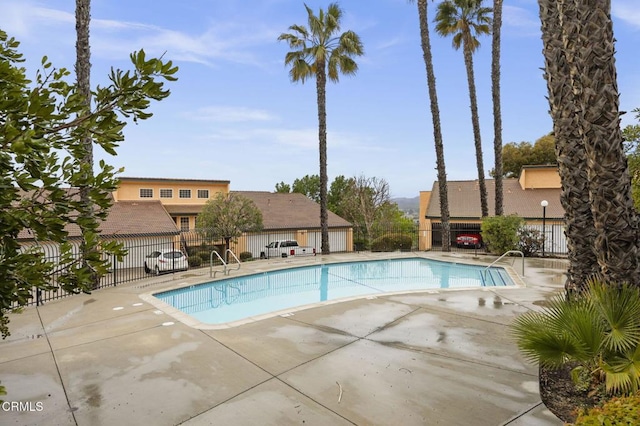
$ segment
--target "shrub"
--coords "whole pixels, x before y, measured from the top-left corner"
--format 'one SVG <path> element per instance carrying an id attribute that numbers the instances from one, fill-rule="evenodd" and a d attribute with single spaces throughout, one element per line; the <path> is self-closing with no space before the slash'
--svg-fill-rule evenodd
<path id="1" fill-rule="evenodd" d="M 574 294 L 558 294 L 550 300 L 547 307 L 541 311 L 530 311 L 516 318 L 511 328 L 519 348 L 527 358 L 545 368 L 557 369 L 573 362 L 576 366 L 572 371 L 572 379 L 594 389 L 604 385 L 606 393 L 613 395 L 622 395 L 637 392 L 640 386 L 640 289 L 630 285 L 618 285 L 593 279 L 582 293 Z"/>
<path id="2" fill-rule="evenodd" d="M 532 256 L 536 255 L 541 252 L 542 248 L 544 242 L 543 237 L 541 232 L 535 229 L 520 228 L 518 235 L 519 240 L 517 245 L 517 249 L 523 252 L 524 256 Z"/>
<path id="3" fill-rule="evenodd" d="M 640 394 L 630 396 L 614 398 L 607 401 L 600 407 L 591 408 L 587 412 L 583 411 L 579 413 L 574 426 L 627 425 L 640 425 Z"/>
<path id="4" fill-rule="evenodd" d="M 410 235 L 402 234 L 388 234 L 377 238 L 372 242 L 371 249 L 373 251 L 387 252 L 392 251 L 398 250 L 405 251 L 411 250 L 412 244 L 412 239 Z"/>
<path id="5" fill-rule="evenodd" d="M 239 253 L 239 260 L 243 262 L 246 261 L 252 260 L 253 258 L 253 256 L 251 252 L 246 251 Z"/>
<path id="6" fill-rule="evenodd" d="M 510 250 L 514 250 L 518 248 L 518 231 L 523 223 L 523 219 L 516 215 L 510 215 L 508 216 L 496 216 L 483 218 L 481 228 L 483 240 L 490 252 L 497 254 L 502 254 Z"/>
<path id="7" fill-rule="evenodd" d="M 188 257 L 188 263 L 190 267 L 198 267 L 202 265 L 202 259 L 200 256 L 200 255 L 195 254 Z"/>

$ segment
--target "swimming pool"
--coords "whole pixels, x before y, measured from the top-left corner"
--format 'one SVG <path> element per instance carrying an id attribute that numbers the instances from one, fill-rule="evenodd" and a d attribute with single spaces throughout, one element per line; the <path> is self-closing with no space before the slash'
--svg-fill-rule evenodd
<path id="1" fill-rule="evenodd" d="M 292 268 L 220 280 L 154 294 L 156 298 L 205 324 L 223 324 L 283 310 L 326 301 L 387 293 L 415 291 L 433 289 L 460 288 L 514 285 L 507 271 L 500 267 L 491 267 L 484 273 L 484 267 L 418 258 L 336 263 Z"/>

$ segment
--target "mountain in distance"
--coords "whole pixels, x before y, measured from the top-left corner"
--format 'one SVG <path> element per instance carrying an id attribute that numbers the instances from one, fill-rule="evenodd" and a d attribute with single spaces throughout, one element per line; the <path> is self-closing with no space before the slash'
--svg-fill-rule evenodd
<path id="1" fill-rule="evenodd" d="M 397 204 L 399 209 L 409 216 L 413 216 L 417 217 L 419 212 L 419 196 L 410 198 L 404 197 L 391 198 L 391 202 L 395 202 Z"/>

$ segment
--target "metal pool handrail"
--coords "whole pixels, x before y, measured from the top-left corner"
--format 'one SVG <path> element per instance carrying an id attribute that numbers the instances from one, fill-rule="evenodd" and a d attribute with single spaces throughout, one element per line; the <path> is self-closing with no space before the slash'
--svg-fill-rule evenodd
<path id="1" fill-rule="evenodd" d="M 226 270 L 226 272 L 227 276 L 231 270 L 239 270 L 241 266 L 241 264 L 240 260 L 239 260 L 231 249 L 227 249 L 225 253 L 229 253 L 235 260 L 237 264 L 237 268 Z M 229 266 L 226 263 L 225 268 L 226 269 L 226 266 Z"/>
<path id="2" fill-rule="evenodd" d="M 522 258 L 522 275 L 520 276 L 524 277 L 525 275 L 525 266 L 524 260 L 525 262 L 525 257 L 523 252 L 518 250 L 509 250 L 502 255 L 483 270 L 483 275 L 486 280 L 486 271 L 507 255 L 510 254 L 519 254 Z"/>
<path id="3" fill-rule="evenodd" d="M 237 264 L 237 268 L 232 269 L 228 269 L 228 264 L 220 255 L 217 251 L 213 250 L 210 254 L 210 267 L 209 271 L 210 273 L 210 277 L 215 277 L 215 274 L 221 271 L 213 271 L 213 255 L 215 254 L 220 261 L 223 265 L 223 269 L 222 271 L 224 275 L 229 275 L 231 270 L 240 270 L 241 264 L 239 260 L 236 256 L 231 249 L 227 249 L 224 254 L 230 253 L 232 257 L 236 260 Z"/>

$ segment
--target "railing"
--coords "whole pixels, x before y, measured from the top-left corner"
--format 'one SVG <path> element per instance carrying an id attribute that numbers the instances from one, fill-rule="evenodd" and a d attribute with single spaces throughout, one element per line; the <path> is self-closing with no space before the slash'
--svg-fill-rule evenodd
<path id="1" fill-rule="evenodd" d="M 483 270 L 483 275 L 486 280 L 486 271 L 494 265 L 499 261 L 503 259 L 506 255 L 511 254 L 519 254 L 522 258 L 522 272 L 521 276 L 524 277 L 525 275 L 525 257 L 523 252 L 518 250 L 509 250 L 502 255 Z"/>
<path id="2" fill-rule="evenodd" d="M 236 256 L 231 249 L 227 249 L 224 254 L 230 254 L 235 260 L 237 264 L 237 268 L 229 269 L 228 266 L 228 262 L 225 261 L 215 249 L 210 254 L 210 260 L 209 264 L 210 264 L 209 268 L 210 276 L 215 278 L 216 272 L 223 272 L 224 275 L 228 275 L 233 270 L 239 270 L 241 266 L 241 262 Z M 214 253 L 218 259 L 219 259 L 223 266 L 223 270 L 221 271 L 217 270 L 213 272 L 213 257 Z"/>

